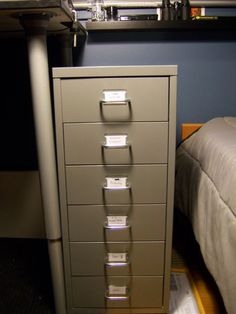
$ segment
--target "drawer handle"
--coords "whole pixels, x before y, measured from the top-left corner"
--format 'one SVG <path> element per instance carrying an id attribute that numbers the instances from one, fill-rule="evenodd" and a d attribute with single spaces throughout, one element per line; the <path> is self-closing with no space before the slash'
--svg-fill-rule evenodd
<path id="1" fill-rule="evenodd" d="M 128 300 L 129 298 L 129 296 L 128 295 L 122 296 L 117 296 L 119 295 L 114 296 L 116 295 L 112 296 L 107 294 L 105 294 L 105 298 L 111 301 L 117 301 Z"/>
<path id="2" fill-rule="evenodd" d="M 102 145 L 103 148 L 108 149 L 126 149 L 131 147 L 132 146 L 128 143 L 127 143 L 123 145 L 116 145 L 118 146 L 111 145 L 104 143 Z"/>
<path id="3" fill-rule="evenodd" d="M 106 261 L 105 266 L 110 267 L 122 267 L 127 266 L 131 263 L 128 261 L 124 262 L 107 262 Z"/>
<path id="4" fill-rule="evenodd" d="M 123 101 L 112 101 L 100 100 L 100 105 L 116 105 L 114 106 L 119 105 L 125 105 L 130 106 L 131 102 L 129 99 L 127 99 Z"/>
<path id="5" fill-rule="evenodd" d="M 131 228 L 131 225 L 130 224 L 122 225 L 117 225 L 119 224 L 115 225 L 116 224 L 112 225 L 108 225 L 106 222 L 104 225 L 104 227 L 105 229 L 110 230 L 125 230 Z"/>

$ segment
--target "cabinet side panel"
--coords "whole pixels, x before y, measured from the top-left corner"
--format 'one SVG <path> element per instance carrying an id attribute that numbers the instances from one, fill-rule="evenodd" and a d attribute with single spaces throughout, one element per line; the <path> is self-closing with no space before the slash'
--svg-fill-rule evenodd
<path id="1" fill-rule="evenodd" d="M 55 112 L 56 134 L 57 156 L 58 177 L 59 191 L 60 211 L 62 231 L 62 239 L 64 258 L 64 270 L 66 289 L 67 305 L 68 313 L 70 313 L 72 301 L 71 300 L 71 286 L 70 267 L 69 253 L 68 236 L 68 228 L 67 207 L 66 184 L 65 184 L 64 147 L 63 143 L 64 143 L 63 135 L 62 122 L 62 115 L 61 92 L 61 83 L 60 79 L 54 79 L 54 98 Z"/>
<path id="2" fill-rule="evenodd" d="M 168 145 L 169 149 L 168 156 L 168 163 L 167 186 L 167 200 L 166 223 L 166 241 L 165 264 L 164 287 L 164 309 L 168 310 L 169 305 L 170 283 L 170 271 L 171 263 L 172 241 L 173 215 L 173 211 L 174 187 L 175 162 L 176 138 L 176 104 L 177 82 L 177 76 L 170 76 L 169 107 L 169 134 Z"/>

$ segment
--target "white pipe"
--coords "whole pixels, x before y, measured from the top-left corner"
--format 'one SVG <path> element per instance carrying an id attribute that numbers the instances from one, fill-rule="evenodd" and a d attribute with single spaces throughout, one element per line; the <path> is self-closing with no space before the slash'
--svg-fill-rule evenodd
<path id="1" fill-rule="evenodd" d="M 135 0 L 137 1 L 130 1 L 126 0 L 122 1 L 114 0 L 115 1 L 109 0 L 105 0 L 104 3 L 105 7 L 114 6 L 120 8 L 142 8 L 161 7 L 162 3 L 162 1 L 158 0 L 159 1 L 152 0 L 154 1 L 146 1 L 140 0 L 142 1 Z M 190 0 L 190 5 L 193 7 L 236 7 L 236 0 L 228 0 L 230 1 L 222 0 L 224 1 L 216 0 Z M 89 1 L 82 1 L 74 0 L 73 4 L 75 9 L 79 10 L 80 9 L 89 9 L 90 7 Z M 176 0 L 171 0 L 172 4 Z"/>
<path id="2" fill-rule="evenodd" d="M 47 238 L 51 269 L 55 308 L 57 314 L 66 314 L 64 278 L 62 257 L 60 220 L 58 190 L 55 153 L 53 125 L 52 118 L 52 109 L 50 91 L 46 34 L 49 17 L 47 14 L 38 14 L 36 15 L 28 15 L 22 16 L 21 21 L 26 31 L 28 47 L 29 66 L 30 74 L 32 98 L 37 147 L 41 188 L 41 192 L 43 204 L 46 233 Z"/>
<path id="3" fill-rule="evenodd" d="M 50 265 L 52 281 L 54 297 L 54 302 L 56 314 L 67 314 L 66 310 L 65 291 L 64 273 L 63 269 L 64 269 L 63 265 L 62 256 L 62 248 L 61 241 L 59 240 L 51 241 L 53 240 L 48 240 L 48 249 L 50 261 Z"/>
<path id="4" fill-rule="evenodd" d="M 47 239 L 55 240 L 61 237 L 58 190 L 55 153 L 54 135 L 52 119 L 52 110 L 50 90 L 47 49 L 46 34 L 46 28 L 48 23 L 46 15 L 40 16 L 36 15 L 36 17 L 24 18 L 23 23 L 26 29 L 27 37 L 30 75 L 34 120 L 36 135 L 37 149 L 40 175 L 41 191 L 43 203 Z"/>

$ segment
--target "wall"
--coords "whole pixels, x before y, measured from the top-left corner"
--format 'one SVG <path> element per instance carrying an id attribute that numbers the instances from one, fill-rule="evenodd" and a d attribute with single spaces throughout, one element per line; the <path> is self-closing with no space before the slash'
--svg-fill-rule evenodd
<path id="1" fill-rule="evenodd" d="M 204 31 L 156 32 L 140 32 L 125 31 L 123 32 L 91 33 L 88 38 L 83 48 L 77 50 L 74 56 L 76 65 L 80 66 L 113 65 L 143 65 L 174 64 L 178 64 L 178 88 L 177 111 L 177 129 L 178 139 L 180 139 L 180 131 L 179 124 L 186 122 L 205 122 L 215 116 L 236 115 L 236 32 L 224 31 L 220 32 L 212 31 Z"/>

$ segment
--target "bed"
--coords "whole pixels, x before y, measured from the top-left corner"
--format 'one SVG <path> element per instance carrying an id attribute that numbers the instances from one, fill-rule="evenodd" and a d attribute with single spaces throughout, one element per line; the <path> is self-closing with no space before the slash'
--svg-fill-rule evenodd
<path id="1" fill-rule="evenodd" d="M 176 168 L 175 199 L 175 206 L 185 214 L 191 222 L 196 239 L 199 244 L 206 266 L 214 278 L 220 290 L 228 314 L 236 314 L 236 304 L 235 300 L 236 292 L 236 117 L 225 117 L 223 118 L 216 118 L 211 120 L 205 124 L 196 132 L 184 141 L 177 149 Z"/>

